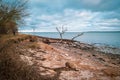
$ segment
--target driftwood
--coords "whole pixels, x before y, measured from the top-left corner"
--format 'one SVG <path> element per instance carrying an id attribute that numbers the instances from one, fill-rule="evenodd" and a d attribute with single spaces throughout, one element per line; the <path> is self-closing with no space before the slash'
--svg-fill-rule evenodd
<path id="1" fill-rule="evenodd" d="M 83 32 L 73 37 L 71 40 L 73 40 L 78 37 L 83 35 L 84 33 Z"/>

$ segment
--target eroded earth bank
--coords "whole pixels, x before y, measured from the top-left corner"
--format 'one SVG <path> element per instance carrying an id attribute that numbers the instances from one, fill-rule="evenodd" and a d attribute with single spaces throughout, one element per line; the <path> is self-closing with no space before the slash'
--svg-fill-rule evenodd
<path id="1" fill-rule="evenodd" d="M 0 76 L 0 80 L 120 80 L 120 55 L 115 54 L 105 53 L 99 51 L 94 47 L 90 45 L 74 41 L 68 40 L 64 40 L 62 41 L 59 39 L 46 38 L 34 36 L 26 35 L 17 35 L 19 36 L 7 38 L 3 39 L 2 35 L 0 41 L 1 41 L 0 52 L 0 71 L 1 69 Z M 28 66 L 23 66 L 23 64 L 26 65 Z M 6 55 L 7 53 L 7 57 Z"/>

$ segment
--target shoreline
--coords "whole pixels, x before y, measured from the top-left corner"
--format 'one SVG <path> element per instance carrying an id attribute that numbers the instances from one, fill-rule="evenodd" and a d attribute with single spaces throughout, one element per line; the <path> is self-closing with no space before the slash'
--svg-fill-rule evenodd
<path id="1" fill-rule="evenodd" d="M 101 44 L 99 45 L 98 43 L 97 46 L 95 42 L 95 44 L 90 43 L 92 44 L 81 42 L 82 41 L 73 40 L 73 41 L 70 39 L 63 39 L 63 41 L 67 41 L 74 42 L 78 43 L 79 45 L 83 44 L 90 47 L 90 45 L 92 49 L 94 47 L 96 51 L 98 51 L 102 52 L 106 54 L 115 54 L 120 55 L 120 48 L 119 47 L 115 47 L 108 45 L 107 45 L 103 44 L 105 45 Z M 38 36 L 36 37 L 47 39 L 60 40 L 62 39 L 59 38 L 50 38 L 48 37 Z"/>
<path id="2" fill-rule="evenodd" d="M 117 37 L 116 36 L 120 34 L 119 30 L 118 32 L 114 32 L 114 34 L 110 33 L 111 31 L 108 33 L 107 31 L 105 34 L 100 32 L 92 32 L 86 33 L 86 32 L 81 36 L 75 39 L 76 41 L 80 41 L 80 42 L 89 44 L 94 45 L 107 46 L 115 48 L 120 48 L 120 39 Z M 47 33 L 39 32 L 27 32 L 29 33 L 25 33 L 28 34 L 38 36 L 43 36 L 51 38 L 49 37 L 58 38 L 59 38 L 59 33 L 57 32 L 45 32 Z M 81 32 L 65 32 L 67 33 L 63 35 L 63 38 L 66 39 L 70 39 L 74 36 L 75 36 Z"/>
<path id="3" fill-rule="evenodd" d="M 18 78 L 22 76 L 22 74 L 28 75 L 27 76 L 27 78 L 31 77 L 32 79 L 29 80 L 33 80 L 79 80 L 98 80 L 96 79 L 103 80 L 120 80 L 120 55 L 116 54 L 105 54 L 104 52 L 98 51 L 97 52 L 96 47 L 93 46 L 88 44 L 77 42 L 79 41 L 74 41 L 66 39 L 63 39 L 61 43 L 61 39 L 49 38 L 37 36 L 28 35 L 22 34 L 20 34 L 15 36 L 9 37 L 10 38 L 4 37 L 7 39 L 2 40 L 2 36 L 0 39 L 2 41 L 0 44 L 4 47 L 0 46 L 0 63 L 5 61 L 9 64 L 4 64 L 4 66 L 2 66 L 0 65 L 1 73 L 0 71 L 0 76 L 7 78 L 6 77 L 4 74 L 2 75 L 3 71 L 6 75 L 8 74 L 8 75 L 12 73 L 12 76 L 7 76 L 8 77 L 10 77 L 10 79 L 14 78 L 14 75 L 19 75 Z M 12 64 L 13 65 L 15 65 L 14 69 L 13 66 L 8 66 Z M 23 80 L 28 80 L 23 78 L 25 77 L 22 77 Z M 3 68 L 7 70 L 2 70 Z M 6 71 L 11 71 L 9 72 L 4 72 Z M 26 67 L 21 67 L 21 66 L 25 66 Z M 6 56 L 7 53 L 7 58 Z M 30 69 L 27 68 L 29 67 Z M 25 73 L 30 73 L 28 74 Z M 31 74 L 31 76 L 29 75 L 30 74 Z M 3 80 L 5 79 L 0 79 Z"/>

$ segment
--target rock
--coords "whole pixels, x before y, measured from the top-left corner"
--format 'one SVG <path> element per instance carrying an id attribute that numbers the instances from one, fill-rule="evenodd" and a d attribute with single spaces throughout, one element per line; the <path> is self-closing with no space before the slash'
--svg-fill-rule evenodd
<path id="1" fill-rule="evenodd" d="M 80 72 L 72 71 L 62 71 L 59 78 L 61 80 L 80 80 Z"/>
<path id="2" fill-rule="evenodd" d="M 21 59 L 29 65 L 33 65 L 34 63 L 32 61 L 32 57 L 24 56 L 25 55 L 20 55 Z"/>
<path id="3" fill-rule="evenodd" d="M 49 39 L 43 39 L 43 42 L 47 44 L 51 44 L 50 43 Z"/>
<path id="4" fill-rule="evenodd" d="M 87 71 L 79 71 L 81 72 L 75 71 L 62 71 L 59 78 L 61 80 L 95 80 L 97 79 L 92 79 L 93 77 L 93 73 L 89 71 L 85 70 Z"/>
<path id="5" fill-rule="evenodd" d="M 120 80 L 120 76 L 118 76 L 114 78 L 116 79 L 114 80 Z"/>
<path id="6" fill-rule="evenodd" d="M 99 60 L 104 62 L 106 61 L 102 58 L 96 58 L 99 59 Z"/>
<path id="7" fill-rule="evenodd" d="M 39 73 L 43 76 L 46 76 L 53 77 L 57 74 L 54 70 L 47 69 L 44 71 L 43 71 Z"/>
<path id="8" fill-rule="evenodd" d="M 36 42 L 38 40 L 35 36 L 31 36 L 29 40 L 31 42 Z"/>
<path id="9" fill-rule="evenodd" d="M 42 64 L 44 67 L 53 68 L 51 69 L 58 68 L 65 67 L 65 62 L 57 61 L 48 61 L 46 60 L 42 62 Z"/>
<path id="10" fill-rule="evenodd" d="M 120 76 L 120 69 L 114 68 L 107 68 L 102 71 L 108 76 L 112 76 L 110 77 L 116 76 Z"/>
<path id="11" fill-rule="evenodd" d="M 66 67 L 72 69 L 73 70 L 77 70 L 77 64 L 76 64 L 73 62 L 66 62 L 65 65 Z"/>

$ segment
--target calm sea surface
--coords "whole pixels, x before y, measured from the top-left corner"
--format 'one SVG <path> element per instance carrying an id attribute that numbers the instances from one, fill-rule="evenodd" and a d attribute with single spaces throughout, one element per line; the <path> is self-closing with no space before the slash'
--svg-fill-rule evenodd
<path id="1" fill-rule="evenodd" d="M 120 32 L 119 31 L 117 32 L 86 32 L 81 36 L 75 39 L 75 40 L 80 41 L 86 43 L 98 45 L 107 45 L 108 46 L 120 48 Z M 22 32 L 22 33 L 35 35 L 40 36 L 48 37 L 55 38 L 59 38 L 59 36 L 58 32 Z M 80 33 L 78 32 L 66 32 L 63 36 L 63 38 L 68 39 L 70 39 Z"/>

